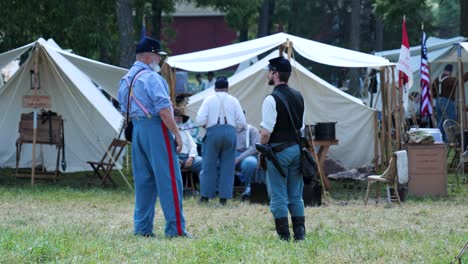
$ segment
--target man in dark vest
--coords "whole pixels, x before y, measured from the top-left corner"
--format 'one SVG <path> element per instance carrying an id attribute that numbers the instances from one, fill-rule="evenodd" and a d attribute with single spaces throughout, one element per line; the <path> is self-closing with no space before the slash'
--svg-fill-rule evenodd
<path id="1" fill-rule="evenodd" d="M 297 91 L 291 88 L 287 85 L 291 72 L 291 66 L 289 61 L 282 57 L 280 57 L 269 60 L 268 71 L 268 84 L 275 86 L 273 93 L 269 95 L 264 99 L 262 107 L 262 119 L 260 133 L 260 142 L 263 144 L 269 144 L 273 149 L 285 175 L 283 176 L 270 160 L 267 159 L 267 186 L 270 197 L 270 209 L 275 220 L 276 230 L 281 240 L 290 240 L 290 234 L 288 222 L 288 210 L 291 215 L 295 241 L 305 239 L 305 228 L 304 205 L 302 197 L 303 187 L 303 178 L 300 169 L 300 149 L 296 139 L 296 132 L 300 130 L 303 125 L 304 107 L 304 101 L 302 95 Z M 293 127 L 286 107 L 283 103 L 279 96 L 282 96 L 287 102 L 289 106 L 294 125 Z"/>

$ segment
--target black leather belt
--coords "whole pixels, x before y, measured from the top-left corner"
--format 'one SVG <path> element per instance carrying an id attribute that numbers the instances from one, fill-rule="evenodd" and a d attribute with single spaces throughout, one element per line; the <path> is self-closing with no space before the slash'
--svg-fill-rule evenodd
<path id="1" fill-rule="evenodd" d="M 297 144 L 297 142 L 287 142 L 283 143 L 280 143 L 279 145 L 272 147 L 272 151 L 275 152 L 280 152 L 289 147 Z"/>

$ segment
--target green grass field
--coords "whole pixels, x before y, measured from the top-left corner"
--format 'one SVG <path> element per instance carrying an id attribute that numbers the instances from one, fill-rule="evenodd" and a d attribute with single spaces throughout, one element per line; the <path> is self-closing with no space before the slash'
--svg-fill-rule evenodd
<path id="1" fill-rule="evenodd" d="M 14 180 L 13 170 L 0 170 L 0 263 L 450 263 L 468 241 L 468 189 L 466 183 L 459 188 L 455 186 L 452 173 L 449 179 L 449 196 L 444 198 L 409 198 L 402 206 L 395 205 L 391 208 L 386 208 L 383 199 L 377 206 L 373 200 L 365 208 L 362 201 L 365 183 L 333 182 L 332 198 L 325 198 L 323 207 L 306 207 L 306 240 L 300 243 L 287 243 L 278 240 L 271 214 L 267 206 L 255 205 L 235 199 L 229 202 L 227 207 L 219 207 L 214 200 L 208 206 L 199 205 L 196 198 L 188 197 L 184 200 L 184 208 L 188 231 L 197 236 L 194 240 L 180 238 L 168 239 L 163 236 L 164 221 L 158 204 L 156 213 L 154 238 L 134 237 L 133 232 L 133 194 L 115 172 L 113 177 L 120 183 L 118 188 L 101 188 L 86 185 L 87 177 L 84 173 L 62 175 L 57 183 L 39 181 L 34 189 L 28 180 Z M 468 252 L 462 259 L 462 263 L 468 261 Z"/>

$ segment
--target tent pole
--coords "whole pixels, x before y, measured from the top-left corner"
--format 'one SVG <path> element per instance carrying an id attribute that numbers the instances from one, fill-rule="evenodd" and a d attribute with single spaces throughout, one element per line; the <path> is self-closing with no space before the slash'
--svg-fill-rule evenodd
<path id="1" fill-rule="evenodd" d="M 463 152 L 465 151 L 464 146 L 465 146 L 464 137 L 464 132 L 466 124 L 465 95 L 464 91 L 463 72 L 463 66 L 461 58 L 461 54 L 462 48 L 459 42 L 457 51 L 458 59 L 458 74 L 459 106 L 459 110 L 460 128 L 461 148 L 460 155 L 459 159 L 460 159 L 459 163 L 462 167 L 463 173 L 464 174 Z M 457 185 L 458 183 L 458 173 L 457 175 Z"/>
<path id="2" fill-rule="evenodd" d="M 174 106 L 175 104 L 175 88 L 176 82 L 175 84 L 176 77 L 175 79 L 176 69 L 171 67 L 169 64 L 166 63 L 165 62 L 161 68 L 161 74 L 166 80 L 168 84 L 170 92 L 171 101 Z"/>
<path id="3" fill-rule="evenodd" d="M 34 188 L 35 184 L 35 168 L 36 148 L 37 126 L 37 107 L 35 104 L 33 107 L 33 140 L 32 149 L 31 180 L 31 184 Z M 34 74 L 33 97 L 37 99 L 38 79 L 38 52 L 39 52 L 37 44 L 36 43 L 35 49 Z"/>
<path id="4" fill-rule="evenodd" d="M 287 50 L 288 60 L 291 60 L 292 46 L 293 46 L 291 41 L 288 38 L 286 43 L 287 47 Z"/>
<path id="5" fill-rule="evenodd" d="M 375 132 L 374 139 L 374 170 L 376 171 L 378 167 L 379 152 L 379 148 L 378 146 L 379 142 L 378 137 L 378 115 L 377 111 L 375 111 L 373 116 L 374 122 L 374 134 Z"/>
<path id="6" fill-rule="evenodd" d="M 401 149 L 400 144 L 400 116 L 401 108 L 402 100 L 401 102 L 403 88 L 401 87 L 398 88 L 398 95 L 397 92 L 397 88 L 395 82 L 394 73 L 395 75 L 395 68 L 393 65 L 391 68 L 391 75 L 392 73 L 391 80 L 392 100 L 393 114 L 395 122 L 395 133 L 396 147 L 399 151 L 400 147 Z"/>
<path id="7" fill-rule="evenodd" d="M 393 128 L 392 117 L 393 112 L 392 105 L 392 92 L 394 91 L 390 91 L 390 70 L 391 69 L 387 68 L 386 79 L 385 86 L 386 84 L 386 88 L 387 97 L 386 95 L 387 111 L 387 137 L 386 141 L 387 145 L 386 152 L 386 158 L 387 164 L 388 164 L 391 154 L 393 138 L 392 135 L 392 126 Z"/>
<path id="8" fill-rule="evenodd" d="M 381 69 L 380 78 L 380 87 L 381 85 L 380 92 L 382 97 L 381 102 L 381 117 L 380 138 L 380 143 L 381 149 L 380 147 L 381 157 L 381 164 L 382 164 L 387 161 L 386 160 L 385 143 L 387 131 L 386 113 L 386 99 L 385 82 L 385 78 L 386 68 L 382 68 L 384 69 Z"/>

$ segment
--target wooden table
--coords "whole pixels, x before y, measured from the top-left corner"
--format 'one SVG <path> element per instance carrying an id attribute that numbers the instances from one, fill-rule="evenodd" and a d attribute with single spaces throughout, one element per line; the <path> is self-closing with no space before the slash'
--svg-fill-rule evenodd
<path id="1" fill-rule="evenodd" d="M 313 142 L 309 141 L 310 148 L 309 149 L 311 152 L 314 151 L 313 146 L 318 146 L 319 148 L 317 153 L 319 170 L 320 170 L 320 175 L 322 179 L 324 186 L 326 190 L 329 190 L 331 186 L 328 178 L 324 171 L 324 163 L 326 159 L 327 155 L 328 152 L 331 145 L 336 145 L 340 142 L 337 140 L 314 140 Z"/>

